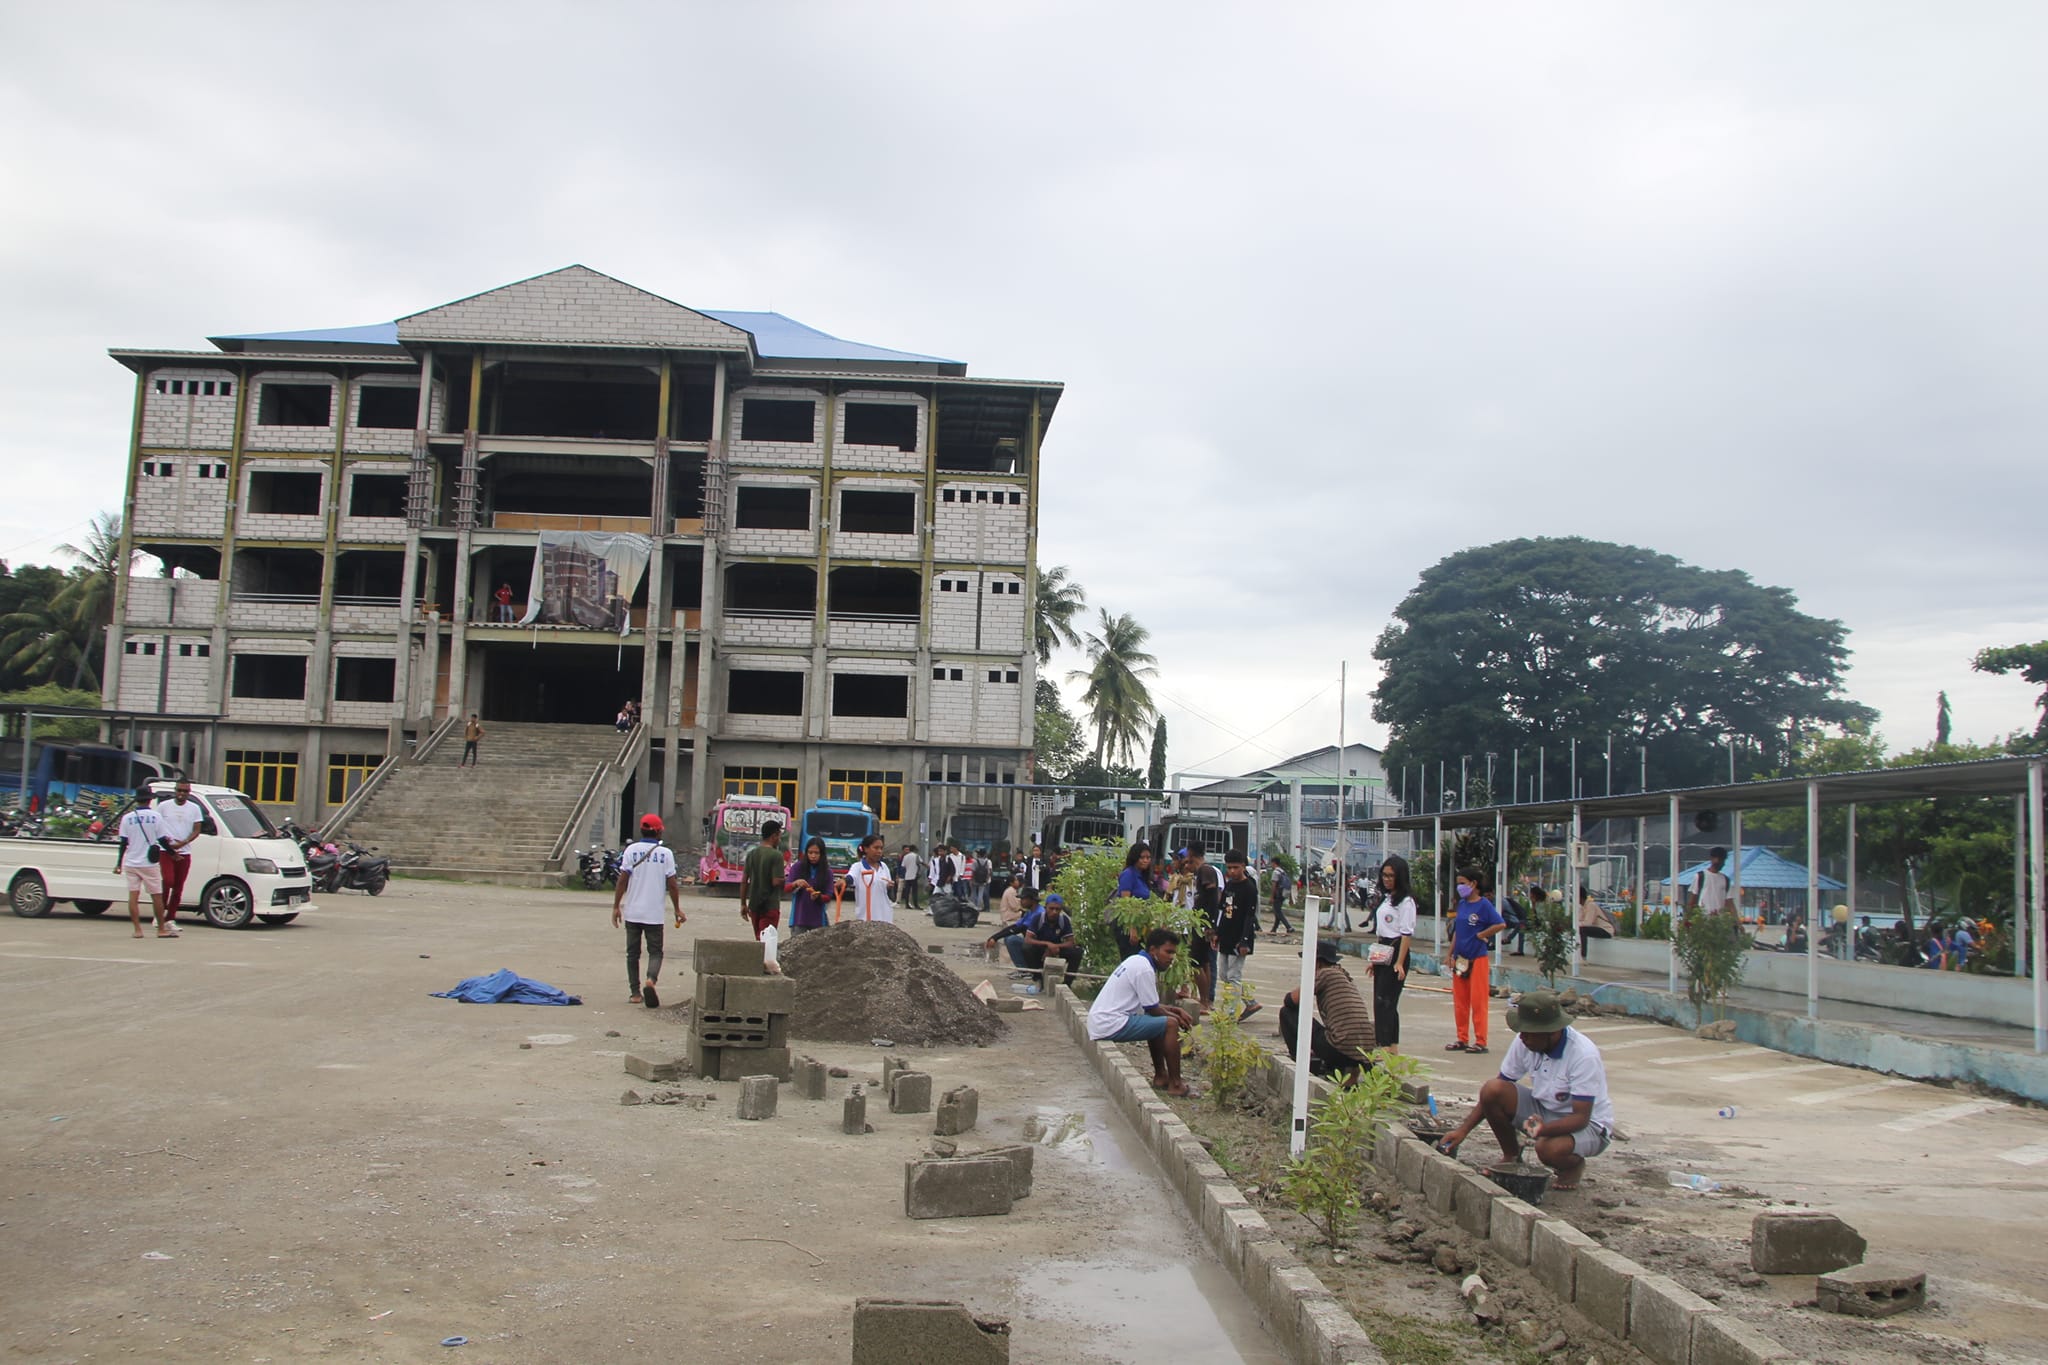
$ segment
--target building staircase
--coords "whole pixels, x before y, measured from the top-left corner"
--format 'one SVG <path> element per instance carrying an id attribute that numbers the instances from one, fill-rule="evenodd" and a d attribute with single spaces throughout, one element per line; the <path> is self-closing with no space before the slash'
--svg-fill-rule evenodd
<path id="1" fill-rule="evenodd" d="M 463 749 L 459 724 L 439 729 L 417 757 L 391 766 L 355 812 L 342 812 L 344 836 L 390 857 L 397 873 L 519 885 L 556 885 L 575 870 L 575 848 L 568 831 L 602 827 L 615 819 L 618 794 L 645 744 L 645 727 L 624 738 L 611 726 L 490 722 L 475 766 L 460 766 Z M 612 819 L 603 819 L 602 802 L 609 792 Z"/>

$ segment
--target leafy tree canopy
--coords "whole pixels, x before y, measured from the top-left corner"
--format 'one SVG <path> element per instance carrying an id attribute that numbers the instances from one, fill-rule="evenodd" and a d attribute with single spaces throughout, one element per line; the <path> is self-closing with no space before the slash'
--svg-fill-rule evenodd
<path id="1" fill-rule="evenodd" d="M 1040 782 L 1058 782 L 1066 780 L 1087 755 L 1088 745 L 1082 723 L 1066 707 L 1056 685 L 1042 677 L 1036 680 L 1035 696 L 1034 780 Z"/>
<path id="2" fill-rule="evenodd" d="M 1647 745 L 1653 787 L 1724 781 L 1728 756 L 1720 739 L 1732 735 L 1750 771 L 1781 767 L 1802 728 L 1866 723 L 1875 713 L 1841 695 L 1846 629 L 1841 623 L 1803 614 L 1790 590 L 1757 584 L 1741 571 L 1710 571 L 1646 549 L 1573 537 L 1514 540 L 1460 551 L 1425 571 L 1375 646 L 1385 674 L 1375 693 L 1374 718 L 1390 726 L 1389 767 L 1549 745 L 1555 755 L 1576 737 L 1584 752 L 1612 732 L 1617 747 Z M 1634 776 L 1632 764 L 1617 764 L 1617 779 Z"/>
<path id="3" fill-rule="evenodd" d="M 2036 703 L 2041 712 L 2029 749 L 2048 747 L 2048 640 L 2036 643 L 1986 649 L 1979 652 L 1972 663 L 1977 672 L 2000 675 L 2017 674 L 2027 682 L 2044 688 Z"/>

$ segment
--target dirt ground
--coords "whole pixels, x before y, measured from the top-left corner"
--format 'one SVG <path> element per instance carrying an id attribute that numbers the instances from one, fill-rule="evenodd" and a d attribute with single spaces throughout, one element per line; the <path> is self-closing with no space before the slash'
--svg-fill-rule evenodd
<path id="1" fill-rule="evenodd" d="M 626 1050 L 679 1051 L 693 935 L 740 936 L 732 901 L 689 896 L 690 926 L 672 937 L 662 1011 L 629 1006 L 607 896 L 399 881 L 383 898 L 335 897 L 293 926 L 231 933 L 192 926 L 178 942 L 134 941 L 114 918 L 0 919 L 0 1031 L 9 1059 L 0 1087 L 0 1342 L 19 1360 L 845 1362 L 855 1296 L 952 1297 L 1013 1321 L 1016 1362 L 1143 1360 L 1274 1365 L 1284 1358 L 1185 1219 L 1052 1015 L 1028 1012 L 996 1047 L 913 1051 L 939 1085 L 977 1084 L 986 1142 L 1018 1141 L 1033 1116 L 1046 1127 L 1034 1192 L 1009 1218 L 911 1222 L 902 1217 L 902 1163 L 927 1149 L 932 1121 L 870 1104 L 871 1136 L 842 1137 L 839 1098 L 806 1103 L 784 1086 L 776 1120 L 738 1122 L 733 1084 L 687 1082 L 708 1104 L 621 1107 Z M 503 965 L 584 996 L 580 1009 L 460 1005 L 428 994 Z M 806 1045 L 801 1049 L 872 1079 L 884 1053 L 861 1045 Z M 909 926 L 919 937 L 958 947 L 980 934 Z M 1007 990 L 1006 972 L 947 958 Z"/>

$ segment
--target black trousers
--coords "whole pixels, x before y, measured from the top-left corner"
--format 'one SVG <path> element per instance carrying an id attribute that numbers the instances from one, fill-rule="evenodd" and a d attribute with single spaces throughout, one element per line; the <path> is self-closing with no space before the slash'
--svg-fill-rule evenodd
<path id="1" fill-rule="evenodd" d="M 1397 976 L 1391 965 L 1372 969 L 1372 1005 L 1376 1039 L 1380 1048 L 1398 1045 L 1400 1041 L 1399 1003 L 1405 983 L 1404 978 Z"/>
<path id="2" fill-rule="evenodd" d="M 648 980 L 657 980 L 663 963 L 665 926 L 661 924 L 645 924 L 627 921 L 625 925 L 627 975 L 632 992 L 636 994 L 641 991 L 641 957 L 643 941 L 646 949 L 646 970 Z"/>
<path id="3" fill-rule="evenodd" d="M 1363 1068 L 1371 1064 L 1342 1051 L 1330 1042 L 1325 1026 L 1319 1021 L 1311 1019 L 1311 1071 L 1351 1071 Z M 1297 1003 L 1283 998 L 1279 1010 L 1278 1025 L 1290 1058 L 1294 1057 L 1300 1011 Z"/>
<path id="4" fill-rule="evenodd" d="M 1283 894 L 1276 889 L 1272 898 L 1273 930 L 1277 932 L 1293 932 L 1293 927 L 1285 912 Z"/>

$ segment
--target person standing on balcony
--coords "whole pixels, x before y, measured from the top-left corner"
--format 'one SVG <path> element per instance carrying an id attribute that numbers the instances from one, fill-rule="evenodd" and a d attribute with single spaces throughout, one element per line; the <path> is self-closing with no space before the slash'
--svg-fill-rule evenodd
<path id="1" fill-rule="evenodd" d="M 514 621 L 513 606 L 514 593 L 511 585 L 507 582 L 501 584 L 493 595 L 495 606 L 495 620 L 502 624 L 509 624 Z"/>
<path id="2" fill-rule="evenodd" d="M 472 711 L 464 727 L 464 746 L 463 755 L 457 766 L 476 766 L 478 761 L 478 751 L 480 742 L 486 732 L 480 721 L 477 713 Z"/>

